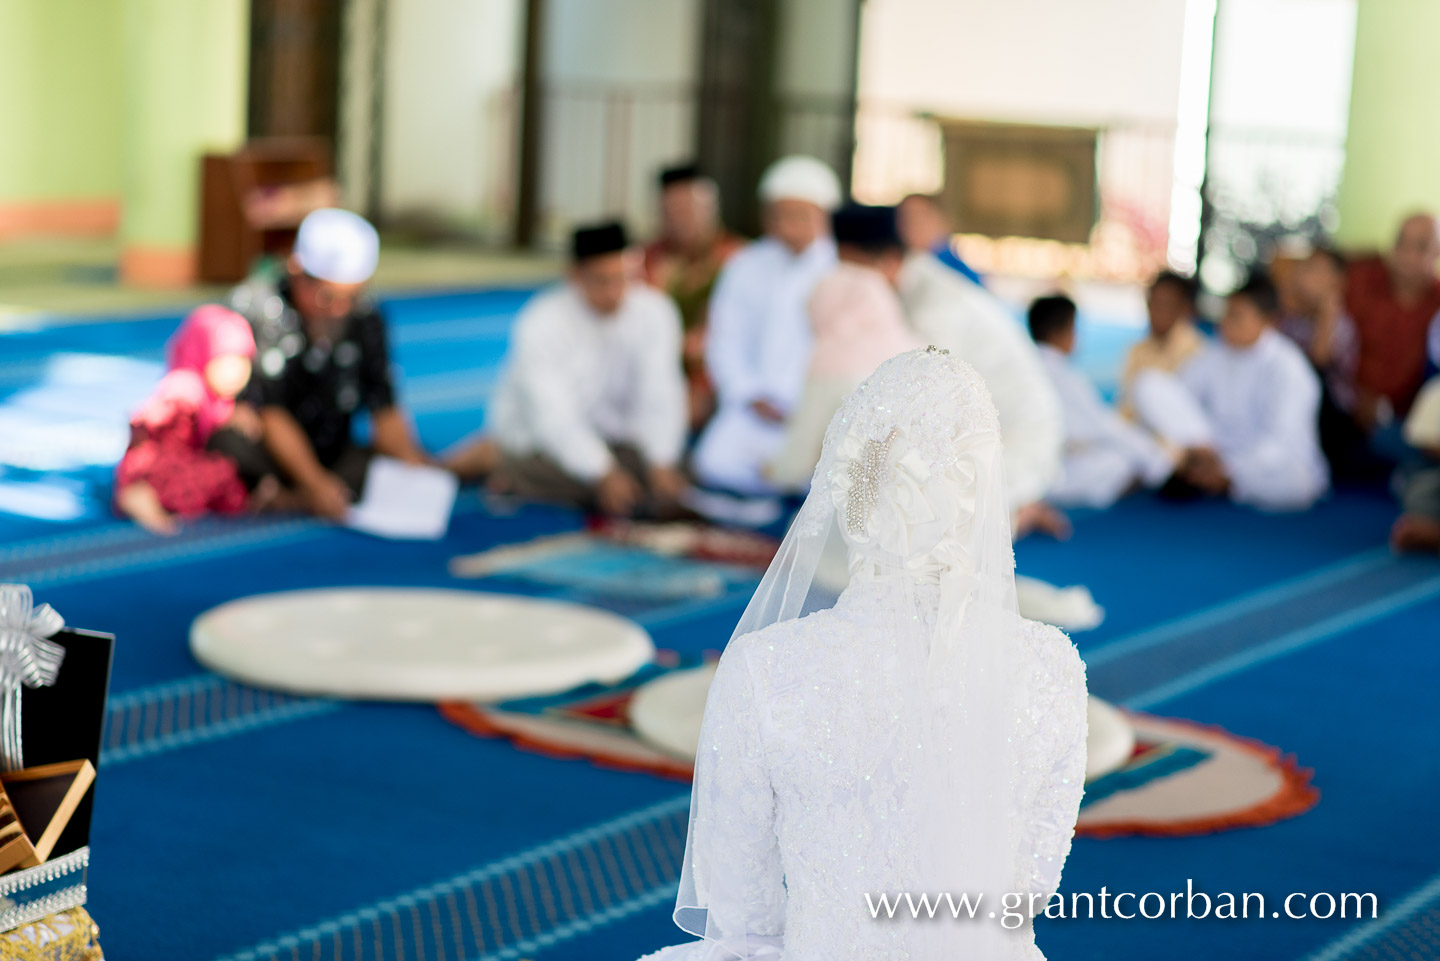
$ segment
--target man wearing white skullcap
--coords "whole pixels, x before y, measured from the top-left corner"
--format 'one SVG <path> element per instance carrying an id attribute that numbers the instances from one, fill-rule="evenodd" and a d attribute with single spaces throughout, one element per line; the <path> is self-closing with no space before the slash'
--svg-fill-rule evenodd
<path id="1" fill-rule="evenodd" d="M 314 211 L 302 221 L 282 278 L 255 277 L 232 293 L 232 306 L 249 319 L 256 334 L 257 356 L 247 396 L 260 411 L 262 442 L 247 450 L 225 450 L 239 462 L 243 476 L 277 473 L 297 489 L 303 502 L 317 515 L 339 519 L 360 493 L 369 459 L 375 452 L 417 464 L 426 460 L 411 434 L 408 419 L 395 400 L 384 319 L 364 289 L 378 262 L 379 240 L 373 225 L 350 211 L 329 208 Z M 358 447 L 352 436 L 352 416 L 363 410 L 371 414 L 371 448 Z"/>
<path id="2" fill-rule="evenodd" d="M 814 157 L 790 156 L 777 161 L 766 171 L 759 185 L 766 235 L 731 258 L 719 277 L 710 305 L 705 359 L 719 399 L 719 410 L 701 436 L 692 461 L 692 470 L 702 484 L 746 494 L 773 493 L 772 486 L 761 471 L 777 454 L 784 438 L 784 422 L 803 392 L 811 345 L 807 306 L 813 286 L 836 262 L 835 246 L 830 235 L 829 214 L 842 203 L 842 189 L 830 167 Z"/>
<path id="3" fill-rule="evenodd" d="M 314 211 L 303 220 L 297 233 L 293 253 L 296 263 L 305 274 L 340 285 L 363 284 L 373 275 L 378 260 L 379 244 L 378 234 L 370 223 L 358 215 L 341 209 L 327 208 Z"/>

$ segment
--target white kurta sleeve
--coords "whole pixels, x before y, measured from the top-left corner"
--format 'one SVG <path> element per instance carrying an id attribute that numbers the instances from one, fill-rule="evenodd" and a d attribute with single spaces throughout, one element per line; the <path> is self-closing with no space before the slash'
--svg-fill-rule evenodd
<path id="1" fill-rule="evenodd" d="M 1121 417 L 1117 410 L 1105 403 L 1095 386 L 1080 370 L 1071 369 L 1064 372 L 1067 376 L 1054 378 L 1064 406 L 1068 444 L 1074 447 L 1093 449 L 1104 448 L 1124 458 L 1136 475 L 1151 485 L 1160 484 L 1173 471 L 1174 463 L 1155 439 L 1143 429 Z"/>
<path id="2" fill-rule="evenodd" d="M 785 423 L 785 439 L 780 448 L 780 452 L 768 465 L 766 474 L 782 490 L 803 492 L 807 489 L 822 451 L 825 433 L 831 420 L 846 398 L 857 385 L 853 378 L 811 376 L 807 380 L 799 403 Z"/>
<path id="3" fill-rule="evenodd" d="M 985 380 L 998 412 L 1003 440 L 1006 476 L 1012 508 L 1017 509 L 1044 498 L 1060 475 L 1065 437 L 1064 415 L 1060 399 L 1042 361 L 1038 350 L 1021 329 L 1018 321 L 995 296 L 937 263 L 926 263 L 927 270 L 944 272 L 935 282 L 937 290 L 946 291 L 956 313 L 954 322 L 961 327 L 959 356 L 971 363 Z"/>
<path id="4" fill-rule="evenodd" d="M 649 465 L 673 468 L 680 460 L 684 447 L 687 419 L 687 397 L 683 371 L 680 364 L 681 350 L 681 318 L 673 301 L 668 296 L 658 295 L 653 299 L 654 309 L 644 342 L 638 345 L 639 355 L 634 439 Z"/>
<path id="5" fill-rule="evenodd" d="M 586 417 L 582 401 L 556 356 L 557 349 L 563 349 L 564 336 L 548 311 L 522 316 L 517 324 L 510 361 L 512 368 L 509 374 L 521 399 L 517 415 L 528 419 L 528 434 L 533 438 L 537 452 L 558 464 L 567 474 L 586 482 L 597 482 L 610 468 L 614 460 L 604 439 Z"/>
<path id="6" fill-rule="evenodd" d="M 752 296 L 752 287 L 758 282 L 754 252 L 741 253 L 722 269 L 709 304 L 705 354 L 706 368 L 723 406 L 745 407 L 762 396 L 758 367 L 754 360 L 756 327 L 762 319 Z"/>
<path id="7" fill-rule="evenodd" d="M 708 695 L 696 759 L 687 859 L 691 872 L 682 878 L 675 920 L 687 930 L 720 942 L 741 956 L 753 956 L 755 947 L 783 936 L 787 895 L 775 823 L 775 798 L 764 759 L 760 727 L 761 709 L 742 649 L 729 650 L 719 664 Z"/>
<path id="8" fill-rule="evenodd" d="M 1121 433 L 1117 426 L 1118 414 L 1105 404 L 1095 388 L 1078 372 L 1074 372 L 1073 383 L 1068 390 L 1062 389 L 1060 393 L 1066 416 L 1067 440 L 1087 444 L 1118 440 Z"/>
<path id="9" fill-rule="evenodd" d="M 1012 509 L 1018 509 L 1044 498 L 1060 475 L 1065 434 L 1061 404 L 1053 388 L 1036 364 L 1033 373 L 1002 389 L 990 388 L 1000 414 L 1006 475 Z"/>
<path id="10" fill-rule="evenodd" d="M 1131 398 L 1139 421 L 1176 448 L 1209 447 L 1215 443 L 1214 430 L 1198 395 L 1205 387 L 1204 372 L 1209 369 L 1203 357 L 1190 363 L 1183 371 L 1184 378 L 1153 368 L 1147 368 L 1138 372 L 1132 385 Z"/>
<path id="11" fill-rule="evenodd" d="M 1225 449 L 1222 456 L 1231 478 L 1231 494 L 1234 500 L 1265 509 L 1286 510 L 1308 507 L 1321 492 L 1310 478 L 1310 463 L 1318 457 L 1314 449 L 1321 390 L 1318 378 L 1307 363 L 1275 365 L 1276 380 L 1269 386 L 1267 408 L 1254 411 L 1259 429 L 1251 442 L 1239 449 Z"/>
<path id="12" fill-rule="evenodd" d="M 817 274 L 813 267 L 805 271 L 793 273 L 775 294 L 776 300 L 772 304 L 760 335 L 759 380 L 757 387 L 760 397 L 772 403 L 788 415 L 798 403 L 803 392 L 813 344 L 813 337 L 808 312 L 808 302 Z"/>
<path id="13" fill-rule="evenodd" d="M 1403 425 L 1403 436 L 1406 442 L 1413 447 L 1425 451 L 1440 449 L 1440 375 L 1431 378 L 1422 386 Z"/>

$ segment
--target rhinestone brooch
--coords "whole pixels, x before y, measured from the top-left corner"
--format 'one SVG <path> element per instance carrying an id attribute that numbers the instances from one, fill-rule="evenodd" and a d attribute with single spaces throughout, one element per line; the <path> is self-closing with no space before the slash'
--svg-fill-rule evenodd
<path id="1" fill-rule="evenodd" d="M 893 429 L 883 441 L 870 440 L 866 442 L 859 457 L 851 462 L 847 469 L 850 485 L 846 506 L 846 527 L 853 536 L 861 534 L 871 512 L 878 501 L 881 480 L 892 444 L 897 432 Z"/>

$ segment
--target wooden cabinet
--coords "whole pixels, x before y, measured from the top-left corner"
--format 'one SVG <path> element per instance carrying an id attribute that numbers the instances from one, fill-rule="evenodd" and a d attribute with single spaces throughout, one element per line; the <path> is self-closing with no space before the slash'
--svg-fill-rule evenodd
<path id="1" fill-rule="evenodd" d="M 312 210 L 338 203 L 338 191 L 332 176 L 331 150 L 325 138 L 268 138 L 252 140 L 235 153 L 225 155 L 209 154 L 202 159 L 199 270 L 202 283 L 229 283 L 241 281 L 258 258 L 265 255 L 286 256 L 291 249 L 299 223 Z"/>

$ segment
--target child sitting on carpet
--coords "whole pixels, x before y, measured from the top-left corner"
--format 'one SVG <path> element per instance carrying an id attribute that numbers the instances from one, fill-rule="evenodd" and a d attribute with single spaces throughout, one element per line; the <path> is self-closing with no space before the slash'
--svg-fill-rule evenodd
<path id="1" fill-rule="evenodd" d="M 1028 324 L 1043 364 L 1061 400 L 1064 412 L 1065 442 L 1060 479 L 1050 488 L 1049 499 L 1058 505 L 1107 508 L 1135 487 L 1159 487 L 1175 472 L 1175 459 L 1146 430 L 1126 420 L 1103 400 L 1097 388 L 1071 360 L 1076 348 L 1077 307 L 1069 297 L 1058 294 L 1037 298 L 1028 309 Z"/>
<path id="2" fill-rule="evenodd" d="M 116 471 L 115 508 L 152 532 L 169 535 L 177 530 L 177 518 L 195 517 L 206 513 L 239 514 L 253 505 L 272 501 L 278 488 L 274 478 L 265 478 L 250 495 L 234 460 L 215 449 L 223 446 L 226 432 L 237 432 L 253 438 L 259 436 L 259 419 L 252 407 L 234 400 L 248 383 L 256 347 L 250 325 L 243 317 L 219 305 L 201 306 L 186 317 L 168 345 L 169 371 L 131 421 L 131 442 Z"/>

